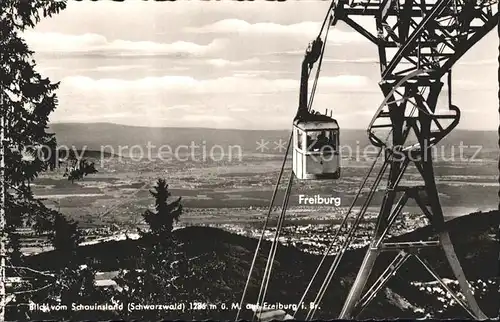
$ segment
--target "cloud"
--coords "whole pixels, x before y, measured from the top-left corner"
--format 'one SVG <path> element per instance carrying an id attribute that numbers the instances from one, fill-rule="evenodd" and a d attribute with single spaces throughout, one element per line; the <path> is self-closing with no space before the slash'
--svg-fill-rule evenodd
<path id="1" fill-rule="evenodd" d="M 226 33 L 235 34 L 270 35 L 303 36 L 310 38 L 315 38 L 318 34 L 321 28 L 321 23 L 309 21 L 286 25 L 265 22 L 259 23 L 250 23 L 246 21 L 238 19 L 225 19 L 217 22 L 199 27 L 192 27 L 186 28 L 186 31 L 196 33 L 218 33 L 222 34 Z M 365 38 L 360 35 L 356 32 L 347 32 L 334 28 L 330 30 L 329 38 L 332 42 L 341 43 L 345 43 L 357 41 L 366 41 Z"/>
<path id="2" fill-rule="evenodd" d="M 485 79 L 483 80 L 477 80 L 457 79 L 453 79 L 452 83 L 455 89 L 459 89 L 461 91 L 496 91 L 498 87 L 498 83 L 489 81 L 488 76 L 487 78 L 485 74 Z"/>
<path id="3" fill-rule="evenodd" d="M 308 35 L 317 34 L 322 24 L 315 22 L 304 22 L 288 25 L 284 25 L 273 23 L 256 23 L 252 24 L 240 19 L 225 19 L 200 27 L 190 27 L 185 29 L 188 31 L 198 33 L 246 33 L 269 34 L 303 34 Z"/>
<path id="4" fill-rule="evenodd" d="M 366 64 L 379 64 L 379 60 L 377 59 L 372 58 L 346 59 L 339 59 L 325 58 L 324 57 L 323 62 L 328 63 L 347 63 Z"/>
<path id="5" fill-rule="evenodd" d="M 176 76 L 148 77 L 134 80 L 114 79 L 97 79 L 81 76 L 72 76 L 64 78 L 61 86 L 79 91 L 106 92 L 114 92 L 131 91 L 145 93 L 154 93 L 160 91 L 169 91 L 177 93 L 194 94 L 221 93 L 271 93 L 293 91 L 299 90 L 299 82 L 294 79 L 268 79 L 260 77 L 249 77 L 245 76 L 233 76 L 199 80 L 188 76 Z M 340 75 L 331 77 L 320 77 L 318 81 L 318 88 L 320 90 L 326 87 L 339 91 L 365 91 L 370 82 L 367 77 L 355 75 Z"/>
<path id="6" fill-rule="evenodd" d="M 209 64 L 217 67 L 240 66 L 252 64 L 256 64 L 260 62 L 260 60 L 256 58 L 251 58 L 253 59 L 249 59 L 240 61 L 231 61 L 223 59 L 212 59 L 206 60 Z"/>
<path id="7" fill-rule="evenodd" d="M 356 88 L 367 85 L 371 83 L 367 77 L 355 75 L 339 75 L 341 76 L 325 77 L 319 77 L 318 86 L 324 86 L 338 88 L 345 88 L 343 89 L 352 88 Z"/>
<path id="8" fill-rule="evenodd" d="M 192 108 L 193 108 L 193 106 L 188 104 L 178 104 L 176 105 L 169 106 L 165 107 L 161 107 L 168 110 L 188 110 Z"/>
<path id="9" fill-rule="evenodd" d="M 61 70 L 62 68 L 58 66 L 37 66 L 37 70 L 44 73 L 48 71 Z"/>
<path id="10" fill-rule="evenodd" d="M 249 127 L 261 127 L 265 122 L 270 129 L 282 120 L 291 118 L 295 108 L 299 84 L 298 80 L 285 78 L 269 79 L 257 75 L 252 77 L 242 76 L 234 76 L 206 79 L 197 79 L 186 76 L 171 76 L 139 78 L 134 80 L 106 78 L 97 79 L 81 76 L 71 76 L 62 79 L 58 92 L 60 104 L 53 116 L 52 120 L 61 121 L 105 121 L 148 126 L 170 126 Z M 366 93 L 378 89 L 367 86 L 369 80 L 363 76 L 349 75 L 342 75 L 331 77 L 320 77 L 318 86 L 316 102 L 318 106 L 345 106 L 342 102 L 331 98 L 340 93 L 350 96 L 356 96 L 356 101 Z M 266 95 L 265 98 L 256 95 Z"/>
<path id="11" fill-rule="evenodd" d="M 24 32 L 24 36 L 29 46 L 36 52 L 67 53 L 106 53 L 120 55 L 156 55 L 160 54 L 173 55 L 187 55 L 196 56 L 203 55 L 223 49 L 226 44 L 224 40 L 216 39 L 206 45 L 202 45 L 190 42 L 180 41 L 169 43 L 162 43 L 150 41 L 133 41 L 117 39 L 118 40 L 110 40 L 101 35 L 88 33 L 81 35 L 74 35 L 55 33 L 31 32 Z"/>
<path id="12" fill-rule="evenodd" d="M 215 122 L 219 122 L 224 123 L 229 122 L 235 120 L 231 117 L 222 115 L 201 115 L 195 114 L 197 115 L 190 114 L 192 115 L 187 114 L 189 115 L 184 115 L 181 119 L 183 120 L 181 121 L 196 122 L 211 122 L 209 123 Z"/>
<path id="13" fill-rule="evenodd" d="M 230 107 L 227 109 L 233 112 L 249 112 L 251 111 L 247 108 L 235 107 Z"/>
<path id="14" fill-rule="evenodd" d="M 458 62 L 458 65 L 481 65 L 479 66 L 486 65 L 497 65 L 498 63 L 498 59 L 485 59 L 483 60 L 472 60 L 468 61 L 466 60 L 462 60 Z"/>
<path id="15" fill-rule="evenodd" d="M 107 66 L 100 66 L 93 68 L 87 70 L 98 71 L 121 71 L 135 69 L 143 69 L 149 66 L 146 65 L 111 65 Z"/>

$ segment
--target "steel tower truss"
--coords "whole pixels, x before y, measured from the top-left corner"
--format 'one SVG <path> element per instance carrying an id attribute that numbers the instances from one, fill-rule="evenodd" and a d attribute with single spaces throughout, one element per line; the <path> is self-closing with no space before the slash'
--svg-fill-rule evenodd
<path id="1" fill-rule="evenodd" d="M 361 311 L 410 256 L 414 256 L 446 290 L 451 291 L 424 260 L 418 256 L 418 251 L 423 247 L 441 246 L 466 300 L 462 302 L 456 295 L 452 295 L 465 310 L 475 318 L 482 319 L 487 318 L 477 304 L 454 249 L 449 234 L 445 229 L 443 213 L 437 190 L 432 163 L 432 148 L 459 123 L 460 110 L 451 104 L 451 68 L 467 51 L 497 25 L 498 17 L 497 6 L 492 1 L 462 0 L 379 0 L 351 1 L 341 0 L 333 7 L 334 23 L 341 20 L 368 39 L 378 47 L 381 77 L 380 87 L 385 98 L 369 126 L 368 134 L 372 144 L 383 149 L 389 162 L 387 187 L 383 199 L 371 243 L 340 314 L 340 318 L 351 318 Z M 419 241 L 403 243 L 385 243 L 387 232 L 410 198 L 414 199 L 438 234 L 438 241 Z M 363 293 L 378 254 L 385 251 L 397 251 L 395 259 L 369 289 Z M 420 186 L 403 186 L 399 183 L 409 164 L 414 164 L 421 175 L 424 184 Z M 443 113 L 437 108 L 438 98 L 444 85 L 442 78 L 448 78 L 449 102 Z M 374 28 L 369 28 L 366 21 L 375 19 Z"/>

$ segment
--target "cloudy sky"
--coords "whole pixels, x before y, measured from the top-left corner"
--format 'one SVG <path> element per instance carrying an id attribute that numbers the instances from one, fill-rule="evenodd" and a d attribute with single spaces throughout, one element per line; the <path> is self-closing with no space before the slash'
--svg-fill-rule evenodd
<path id="1" fill-rule="evenodd" d="M 52 122 L 109 122 L 133 125 L 260 129 L 288 129 L 297 107 L 300 66 L 306 46 L 317 34 L 329 4 L 325 1 L 252 2 L 214 1 L 139 2 L 131 1 L 120 3 L 110 1 L 82 2 L 70 1 L 67 9 L 57 16 L 44 20 L 33 30 L 24 34 L 28 43 L 35 52 L 40 72 L 61 84 L 59 92 L 60 106 L 52 116 Z M 376 47 L 340 22 L 330 33 L 314 108 L 318 110 L 332 109 L 342 128 L 366 128 L 383 97 L 377 85 L 379 78 Z M 498 38 L 494 30 L 465 56 L 454 70 L 454 103 L 462 109 L 461 129 L 496 129 L 498 125 L 497 72 Z"/>

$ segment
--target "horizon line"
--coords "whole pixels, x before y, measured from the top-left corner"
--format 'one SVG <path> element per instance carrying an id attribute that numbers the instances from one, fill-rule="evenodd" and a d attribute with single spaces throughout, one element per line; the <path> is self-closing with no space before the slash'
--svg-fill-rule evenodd
<path id="1" fill-rule="evenodd" d="M 101 124 L 106 125 L 104 124 L 136 128 L 164 129 L 198 129 L 221 130 L 246 131 L 291 131 L 291 128 L 276 128 L 272 129 L 246 128 L 216 128 L 196 126 L 186 127 L 188 126 L 158 126 L 136 125 L 132 125 L 120 123 L 108 122 L 72 122 L 58 121 L 56 122 L 49 122 L 49 126 L 58 124 L 65 125 L 70 125 Z M 463 131 L 490 132 L 497 132 L 499 129 L 472 129 L 466 128 L 460 129 L 460 128 L 456 130 Z M 366 128 L 360 128 L 342 127 L 341 129 L 347 130 L 351 130 L 366 131 Z"/>

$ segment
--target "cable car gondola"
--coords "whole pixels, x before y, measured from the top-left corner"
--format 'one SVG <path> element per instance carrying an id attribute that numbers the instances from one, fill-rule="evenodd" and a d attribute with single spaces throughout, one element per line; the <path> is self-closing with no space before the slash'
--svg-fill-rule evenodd
<path id="1" fill-rule="evenodd" d="M 320 114 L 309 114 L 306 119 L 302 118 L 296 119 L 293 124 L 293 169 L 295 176 L 299 179 L 338 179 L 340 175 L 339 128 L 337 121 L 329 116 Z"/>
<path id="2" fill-rule="evenodd" d="M 309 47 L 306 52 L 302 65 L 299 106 L 296 116 L 293 123 L 293 172 L 298 179 L 338 179 L 340 175 L 339 132 L 339 127 L 337 121 L 330 116 L 324 115 L 310 110 L 310 107 L 316 86 L 315 83 L 311 96 L 311 101 L 308 100 L 308 83 L 309 75 L 313 65 L 322 56 L 323 42 L 319 36 Z"/>

